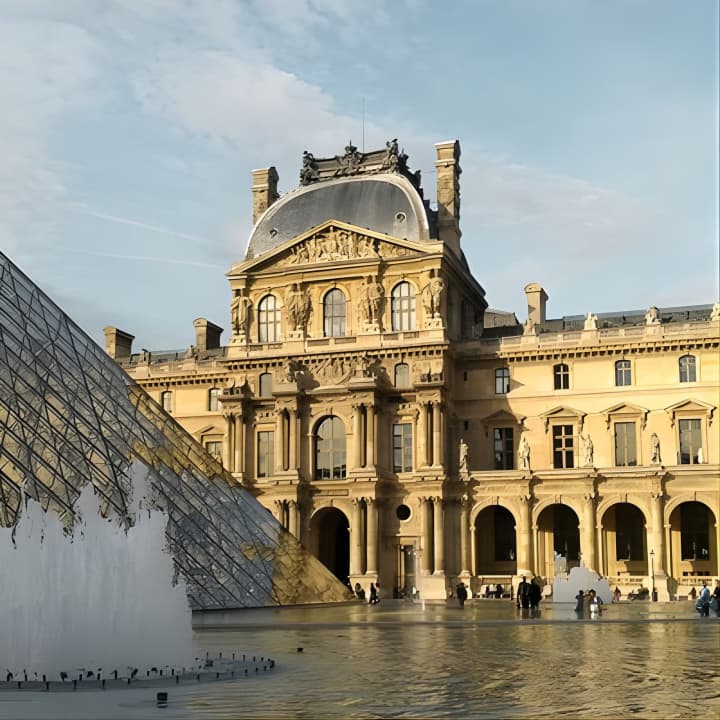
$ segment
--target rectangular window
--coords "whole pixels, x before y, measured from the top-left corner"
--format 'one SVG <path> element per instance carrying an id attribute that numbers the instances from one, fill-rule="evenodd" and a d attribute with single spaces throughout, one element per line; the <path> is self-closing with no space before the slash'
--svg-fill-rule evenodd
<path id="1" fill-rule="evenodd" d="M 636 422 L 618 422 L 614 424 L 615 436 L 615 466 L 637 466 L 636 440 Z"/>
<path id="2" fill-rule="evenodd" d="M 679 435 L 679 464 L 696 464 L 701 462 L 702 451 L 701 423 L 700 419 L 687 419 L 678 421 Z"/>
<path id="3" fill-rule="evenodd" d="M 506 394 L 510 391 L 509 368 L 497 368 L 495 371 L 495 394 Z"/>
<path id="4" fill-rule="evenodd" d="M 273 471 L 274 457 L 274 431 L 258 431 L 257 436 L 257 477 L 267 477 L 271 475 Z"/>
<path id="5" fill-rule="evenodd" d="M 161 395 L 161 404 L 163 408 L 166 412 L 171 413 L 173 409 L 173 399 L 171 391 L 164 391 Z"/>
<path id="6" fill-rule="evenodd" d="M 208 410 L 212 412 L 217 412 L 219 409 L 219 402 L 220 388 L 210 388 L 208 396 Z"/>
<path id="7" fill-rule="evenodd" d="M 553 447 L 553 468 L 574 468 L 574 438 L 572 425 L 556 425 L 552 427 Z"/>
<path id="8" fill-rule="evenodd" d="M 631 385 L 631 364 L 629 360 L 623 360 L 615 362 L 615 385 L 619 387 Z"/>
<path id="9" fill-rule="evenodd" d="M 397 423 L 393 425 L 393 468 L 395 473 L 412 471 L 413 465 L 412 438 L 412 425 L 409 423 Z"/>
<path id="10" fill-rule="evenodd" d="M 514 469 L 514 440 L 512 428 L 494 428 L 493 433 L 494 454 L 495 466 L 495 470 L 509 470 Z"/>
<path id="11" fill-rule="evenodd" d="M 222 441 L 207 441 L 205 444 L 205 448 L 208 453 L 212 456 L 219 461 L 222 461 Z"/>

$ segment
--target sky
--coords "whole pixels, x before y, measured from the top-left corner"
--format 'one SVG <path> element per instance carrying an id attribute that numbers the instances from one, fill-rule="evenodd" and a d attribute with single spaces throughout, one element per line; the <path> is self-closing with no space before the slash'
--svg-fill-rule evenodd
<path id="1" fill-rule="evenodd" d="M 459 138 L 462 147 L 461 206 L 462 248 L 492 307 L 527 315 L 523 286 L 540 282 L 549 294 L 548 316 L 712 303 L 718 300 L 718 41 L 719 13 L 717 0 L 361 0 L 0 0 L 0 248 L 102 345 L 104 325 L 114 325 L 136 336 L 134 349 L 181 349 L 194 342 L 193 319 L 202 316 L 228 329 L 230 294 L 225 272 L 244 257 L 251 229 L 251 169 L 275 165 L 283 193 L 296 187 L 303 149 L 322 157 L 340 153 L 349 140 L 370 151 L 397 137 L 413 169 L 421 169 L 426 197 L 435 198 L 434 143 Z"/>

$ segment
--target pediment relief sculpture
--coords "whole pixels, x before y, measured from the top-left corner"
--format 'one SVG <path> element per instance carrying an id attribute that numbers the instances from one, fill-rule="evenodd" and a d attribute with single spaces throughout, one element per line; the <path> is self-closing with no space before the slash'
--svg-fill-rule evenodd
<path id="1" fill-rule="evenodd" d="M 323 262 L 359 259 L 384 259 L 407 256 L 415 254 L 412 250 L 392 243 L 383 241 L 345 228 L 331 225 L 317 232 L 296 244 L 287 255 L 280 260 L 278 266 L 289 266 L 311 264 Z"/>

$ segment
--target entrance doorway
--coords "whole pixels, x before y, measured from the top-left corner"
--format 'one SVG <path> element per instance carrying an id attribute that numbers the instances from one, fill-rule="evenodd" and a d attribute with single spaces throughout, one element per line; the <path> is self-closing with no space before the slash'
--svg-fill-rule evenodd
<path id="1" fill-rule="evenodd" d="M 394 593 L 396 597 L 413 597 L 416 589 L 416 554 L 414 544 L 398 545 L 397 560 L 397 579 Z"/>
<path id="2" fill-rule="evenodd" d="M 349 584 L 349 523 L 347 517 L 339 510 L 335 508 L 323 508 L 314 515 L 311 521 L 311 552 L 344 584 Z"/>

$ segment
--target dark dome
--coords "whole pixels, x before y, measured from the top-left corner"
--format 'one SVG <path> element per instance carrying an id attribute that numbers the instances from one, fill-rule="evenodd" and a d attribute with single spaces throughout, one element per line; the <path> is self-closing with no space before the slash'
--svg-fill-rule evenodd
<path id="1" fill-rule="evenodd" d="M 427 213 L 422 199 L 409 180 L 399 174 L 387 173 L 370 177 L 346 178 L 321 182 L 295 190 L 285 195 L 267 210 L 260 218 L 251 234 L 245 259 L 251 259 L 267 252 L 287 241 L 329 220 L 333 219 L 392 236 L 417 242 L 428 242 L 430 237 Z"/>

